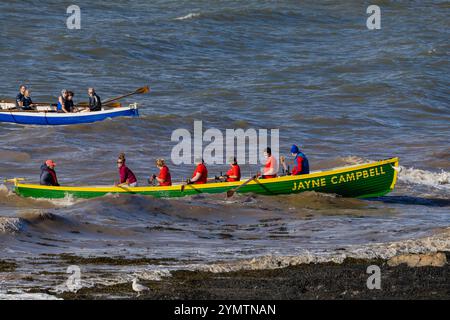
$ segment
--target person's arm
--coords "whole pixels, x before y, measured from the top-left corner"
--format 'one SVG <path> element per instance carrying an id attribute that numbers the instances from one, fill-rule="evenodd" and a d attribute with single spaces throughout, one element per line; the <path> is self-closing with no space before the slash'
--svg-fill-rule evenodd
<path id="1" fill-rule="evenodd" d="M 18 107 L 23 107 L 23 100 L 19 98 L 19 95 L 16 99 L 16 103 Z"/>
<path id="2" fill-rule="evenodd" d="M 194 177 L 190 179 L 191 182 L 195 182 L 199 180 L 201 176 L 201 173 L 199 172 L 198 171 Z"/>
<path id="3" fill-rule="evenodd" d="M 159 177 L 156 177 L 156 180 L 160 183 L 165 183 L 166 181 L 166 180 Z"/>
<path id="4" fill-rule="evenodd" d="M 65 107 L 65 104 L 61 96 L 58 98 L 58 100 L 61 106 L 61 108 L 64 113 L 68 113 L 68 112 Z"/>
<path id="5" fill-rule="evenodd" d="M 100 98 L 97 94 L 96 99 L 96 104 L 97 108 L 101 109 L 102 105 L 102 103 Z"/>
<path id="6" fill-rule="evenodd" d="M 119 171 L 120 177 L 120 184 L 127 183 L 127 179 L 125 170 L 122 168 L 121 167 Z"/>
<path id="7" fill-rule="evenodd" d="M 280 157 L 280 162 L 282 165 L 285 172 L 288 172 L 288 169 L 285 161 L 285 157 L 283 156 Z"/>
<path id="8" fill-rule="evenodd" d="M 43 185 L 51 186 L 52 184 L 52 179 L 50 173 L 47 171 L 43 171 L 41 174 L 40 180 L 40 184 Z"/>

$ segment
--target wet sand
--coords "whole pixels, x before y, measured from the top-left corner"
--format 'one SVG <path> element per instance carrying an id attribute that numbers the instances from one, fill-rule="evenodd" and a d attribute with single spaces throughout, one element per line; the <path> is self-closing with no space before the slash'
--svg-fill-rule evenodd
<path id="1" fill-rule="evenodd" d="M 279 269 L 242 271 L 223 273 L 216 273 L 197 271 L 178 271 L 172 272 L 172 276 L 159 281 L 141 281 L 142 284 L 150 288 L 150 292 L 139 297 L 132 291 L 131 283 L 80 289 L 77 293 L 64 293 L 57 296 L 66 299 L 102 299 L 106 298 L 171 300 L 176 299 L 184 299 L 188 300 L 203 299 L 302 299 L 450 299 L 450 269 L 448 263 L 441 267 L 410 267 L 405 264 L 390 267 L 385 260 L 363 260 L 347 259 L 341 264 L 329 263 L 300 265 Z M 378 265 L 381 270 L 381 289 L 369 290 L 366 285 L 369 276 L 366 272 L 368 265 Z M 450 253 L 446 252 L 447 262 L 450 257 Z"/>

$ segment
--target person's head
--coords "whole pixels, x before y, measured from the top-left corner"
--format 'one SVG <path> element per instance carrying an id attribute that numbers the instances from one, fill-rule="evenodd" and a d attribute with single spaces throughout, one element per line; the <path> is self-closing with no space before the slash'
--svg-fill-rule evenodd
<path id="1" fill-rule="evenodd" d="M 271 156 L 271 149 L 272 148 L 268 147 L 264 150 L 264 157 L 266 157 L 266 158 L 270 156 Z"/>
<path id="2" fill-rule="evenodd" d="M 229 163 L 232 165 L 236 165 L 237 163 L 237 158 L 233 156 L 229 158 Z"/>
<path id="3" fill-rule="evenodd" d="M 290 150 L 292 155 L 294 156 L 298 154 L 299 153 L 299 149 L 297 145 L 292 145 L 291 150 Z"/>
<path id="4" fill-rule="evenodd" d="M 161 168 L 165 166 L 165 160 L 163 159 L 157 159 L 156 162 L 156 166 L 159 168 Z"/>
<path id="5" fill-rule="evenodd" d="M 119 168 L 123 166 L 125 164 L 126 158 L 125 160 L 125 155 L 124 153 L 120 153 L 117 160 L 117 164 Z"/>
<path id="6" fill-rule="evenodd" d="M 92 88 L 88 88 L 88 94 L 89 96 L 93 96 L 95 93 L 95 89 L 91 87 Z"/>
<path id="7" fill-rule="evenodd" d="M 203 164 L 204 162 L 203 158 L 201 157 L 196 157 L 195 160 L 195 164 L 200 165 L 198 164 Z"/>
<path id="8" fill-rule="evenodd" d="M 31 90 L 29 89 L 25 89 L 24 93 L 22 94 L 26 97 L 30 97 L 31 94 Z"/>
<path id="9" fill-rule="evenodd" d="M 52 161 L 54 160 L 47 160 L 45 163 L 46 166 L 51 169 L 54 169 L 56 165 L 57 164 Z"/>
<path id="10" fill-rule="evenodd" d="M 68 91 L 66 89 L 62 89 L 64 90 L 61 90 L 61 96 L 65 99 L 66 99 L 68 95 Z"/>
<path id="11" fill-rule="evenodd" d="M 74 94 L 72 91 L 68 91 L 67 94 L 67 99 L 69 100 L 73 100 Z"/>
<path id="12" fill-rule="evenodd" d="M 24 85 L 20 85 L 19 90 L 20 93 L 23 94 L 26 92 L 24 91 L 28 88 Z"/>

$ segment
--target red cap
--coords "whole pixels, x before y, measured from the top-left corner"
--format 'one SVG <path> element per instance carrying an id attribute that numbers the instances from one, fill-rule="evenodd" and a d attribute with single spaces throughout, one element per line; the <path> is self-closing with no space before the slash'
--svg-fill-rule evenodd
<path id="1" fill-rule="evenodd" d="M 53 162 L 53 160 L 48 160 L 45 162 L 46 166 L 50 167 L 51 166 L 56 166 L 56 163 Z"/>

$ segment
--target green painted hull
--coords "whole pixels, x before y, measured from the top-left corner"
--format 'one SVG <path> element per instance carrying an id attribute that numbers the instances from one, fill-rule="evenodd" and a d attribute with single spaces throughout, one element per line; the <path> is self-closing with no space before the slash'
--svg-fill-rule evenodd
<path id="1" fill-rule="evenodd" d="M 365 198 L 382 196 L 393 190 L 397 179 L 397 172 L 394 167 L 398 167 L 398 157 L 386 160 L 326 171 L 312 173 L 308 175 L 292 176 L 285 176 L 272 179 L 260 179 L 253 181 L 239 189 L 238 193 L 251 193 L 269 195 L 289 194 L 310 191 L 337 194 L 344 197 Z M 228 183 L 211 183 L 203 185 L 188 185 L 183 188 L 179 185 L 167 187 L 138 187 L 134 188 L 101 186 L 97 187 L 53 187 L 16 183 L 15 191 L 19 196 L 38 198 L 55 199 L 69 197 L 89 199 L 103 196 L 107 194 L 138 194 L 156 197 L 179 197 L 193 195 L 201 193 L 223 193 L 237 187 L 245 181 Z"/>

